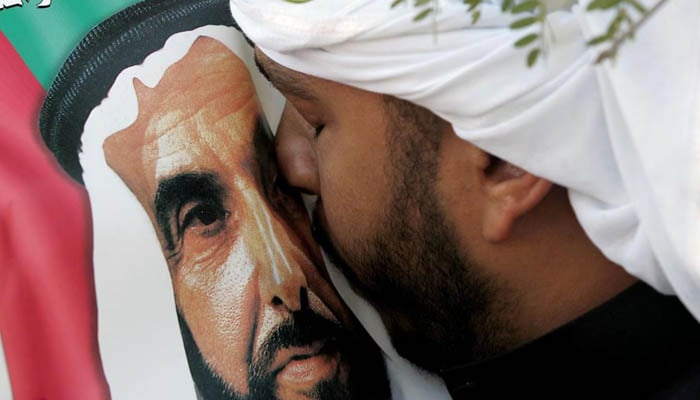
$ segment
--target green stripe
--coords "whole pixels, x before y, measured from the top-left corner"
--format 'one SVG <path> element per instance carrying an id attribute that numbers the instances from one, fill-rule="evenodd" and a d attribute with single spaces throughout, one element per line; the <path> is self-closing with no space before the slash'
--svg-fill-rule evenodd
<path id="1" fill-rule="evenodd" d="M 16 49 L 37 79 L 47 90 L 65 58 L 85 34 L 94 26 L 111 15 L 131 4 L 138 2 L 138 0 L 53 0 L 49 7 L 40 9 L 36 7 L 40 0 L 31 0 L 31 4 L 25 1 L 24 7 L 13 7 L 0 10 L 0 29 L 7 37 Z"/>

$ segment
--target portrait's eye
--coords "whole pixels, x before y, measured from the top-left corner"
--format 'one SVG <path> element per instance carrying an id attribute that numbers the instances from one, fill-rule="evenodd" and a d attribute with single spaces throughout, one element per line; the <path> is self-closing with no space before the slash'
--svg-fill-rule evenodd
<path id="1" fill-rule="evenodd" d="M 228 212 L 219 205 L 212 202 L 201 201 L 197 202 L 191 202 L 187 204 L 180 210 L 179 221 L 179 227 L 181 232 L 185 233 L 189 231 L 202 236 L 210 236 L 216 234 L 223 228 Z"/>

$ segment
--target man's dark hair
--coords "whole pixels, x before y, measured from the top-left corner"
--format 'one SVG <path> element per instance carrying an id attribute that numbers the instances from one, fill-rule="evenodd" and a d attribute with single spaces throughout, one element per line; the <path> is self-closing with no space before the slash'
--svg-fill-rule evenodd
<path id="1" fill-rule="evenodd" d="M 439 133 L 443 132 L 443 129 L 448 122 L 438 116 L 431 111 L 423 107 L 402 99 L 389 95 L 383 95 L 384 107 L 390 123 L 394 128 L 398 128 L 398 125 L 407 123 L 416 128 L 413 128 L 426 134 L 420 138 L 413 138 L 413 140 L 417 140 L 428 147 L 432 152 L 438 152 L 442 137 Z M 400 138 L 395 136 L 402 133 L 402 129 L 391 129 L 389 140 L 394 141 Z"/>

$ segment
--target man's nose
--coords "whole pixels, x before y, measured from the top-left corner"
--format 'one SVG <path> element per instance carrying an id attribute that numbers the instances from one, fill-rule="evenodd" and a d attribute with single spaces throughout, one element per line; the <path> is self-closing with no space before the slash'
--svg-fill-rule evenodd
<path id="1" fill-rule="evenodd" d="M 307 281 L 299 262 L 304 262 L 298 258 L 299 251 L 291 241 L 284 224 L 268 207 L 264 200 L 260 198 L 251 197 L 248 201 L 252 211 L 254 228 L 257 233 L 253 239 L 256 243 L 251 245 L 259 275 L 259 289 L 262 303 L 289 312 L 296 312 L 308 307 Z"/>
<path id="2" fill-rule="evenodd" d="M 314 130 L 288 101 L 283 111 L 276 135 L 275 144 L 280 171 L 290 185 L 310 194 L 319 194 L 319 178 L 317 160 L 311 141 L 310 132 Z"/>

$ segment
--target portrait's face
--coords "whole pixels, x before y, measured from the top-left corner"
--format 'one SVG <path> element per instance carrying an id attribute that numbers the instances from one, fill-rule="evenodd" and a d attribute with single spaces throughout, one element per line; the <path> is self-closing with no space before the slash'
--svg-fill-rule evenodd
<path id="1" fill-rule="evenodd" d="M 154 89 L 133 80 L 139 106 L 139 116 L 133 125 L 108 137 L 103 146 L 107 163 L 131 189 L 151 219 L 167 261 L 186 350 L 199 395 L 206 399 L 384 399 L 389 395 L 382 356 L 358 324 L 331 285 L 311 235 L 308 219 L 298 195 L 288 191 L 282 179 L 278 177 L 271 136 L 262 116 L 251 78 L 244 63 L 219 41 L 200 36 L 181 60 L 170 66 Z"/>
<path id="2" fill-rule="evenodd" d="M 480 229 L 482 194 L 476 189 L 479 177 L 470 172 L 475 169 L 461 161 L 470 155 L 454 157 L 454 151 L 463 151 L 463 141 L 450 132 L 445 122 L 416 108 L 406 109 L 380 95 L 296 72 L 276 63 L 257 49 L 256 59 L 261 70 L 288 100 L 277 134 L 277 150 L 281 168 L 291 184 L 319 196 L 314 219 L 316 237 L 356 290 L 378 310 L 398 352 L 421 367 L 434 371 L 471 359 L 476 348 L 489 348 L 493 332 L 508 332 L 490 318 L 502 297 L 496 295 L 496 285 L 480 266 L 486 260 L 473 258 Z M 473 225 L 468 237 L 457 235 L 453 225 L 457 219 Z M 454 206 L 459 202 L 470 204 L 469 209 Z"/>

